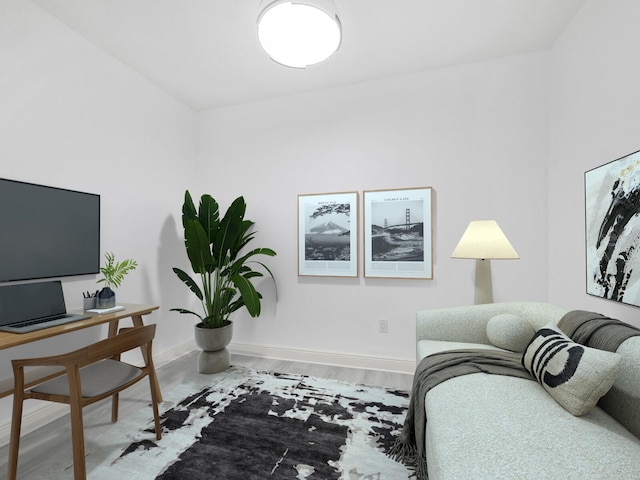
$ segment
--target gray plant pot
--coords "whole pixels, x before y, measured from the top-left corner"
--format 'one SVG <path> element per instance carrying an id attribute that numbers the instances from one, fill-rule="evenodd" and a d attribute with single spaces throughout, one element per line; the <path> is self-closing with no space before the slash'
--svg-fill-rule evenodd
<path id="1" fill-rule="evenodd" d="M 230 355 L 226 347 L 231 343 L 233 330 L 233 325 L 231 321 L 225 327 L 211 329 L 199 327 L 200 323 L 194 327 L 194 335 L 197 346 L 202 350 L 198 357 L 197 367 L 198 373 L 209 374 L 218 373 L 223 371 L 230 367 Z"/>

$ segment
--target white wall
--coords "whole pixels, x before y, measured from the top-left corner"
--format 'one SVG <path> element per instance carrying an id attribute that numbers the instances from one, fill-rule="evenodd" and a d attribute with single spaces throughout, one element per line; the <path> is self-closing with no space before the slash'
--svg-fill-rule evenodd
<path id="1" fill-rule="evenodd" d="M 636 22 L 640 15 L 640 2 L 633 0 L 595 0 L 587 2 L 552 50 L 552 91 L 550 133 L 549 208 L 549 300 L 571 308 L 593 310 L 640 326 L 637 308 L 590 296 L 585 293 L 584 172 L 640 149 L 638 130 L 640 111 L 640 64 L 637 60 L 640 37 Z"/>
<path id="2" fill-rule="evenodd" d="M 269 261 L 277 278 L 278 304 L 267 289 L 265 314 L 258 319 L 241 318 L 236 322 L 235 343 L 389 358 L 413 361 L 415 357 L 415 310 L 473 303 L 474 261 L 448 258 L 470 220 L 496 218 L 520 255 L 521 261 L 493 261 L 495 301 L 522 300 L 547 300 L 547 135 L 548 117 L 547 54 L 539 53 L 248 104 L 201 113 L 200 190 L 193 194 L 211 193 L 225 208 L 238 195 L 246 196 L 249 217 L 256 221 L 258 234 L 254 245 L 273 247 L 279 255 Z M 414 187 L 434 187 L 434 280 L 313 278 L 297 276 L 297 194 L 304 194 Z M 389 319 L 389 334 L 377 333 L 378 318 Z"/>
<path id="3" fill-rule="evenodd" d="M 159 324 L 155 350 L 159 353 L 191 339 L 192 332 L 165 315 L 167 308 L 181 304 L 184 295 L 170 286 L 170 267 L 181 261 L 183 252 L 175 219 L 179 217 L 182 192 L 195 178 L 193 168 L 196 156 L 196 115 L 143 78 L 28 2 L 17 0 L 0 0 L 0 173 L 1 177 L 101 194 L 101 250 L 115 252 L 118 258 L 132 257 L 138 261 L 140 267 L 128 276 L 116 293 L 121 302 L 160 304 L 163 310 L 153 313 L 153 320 Z M 104 337 L 103 326 L 0 353 L 0 378 L 12 377 L 10 359 L 18 356 L 36 356 L 67 350 Z M 97 275 L 62 279 L 68 309 L 82 308 L 81 291 L 96 290 Z M 3 399 L 0 423 L 10 415 L 9 399 Z"/>

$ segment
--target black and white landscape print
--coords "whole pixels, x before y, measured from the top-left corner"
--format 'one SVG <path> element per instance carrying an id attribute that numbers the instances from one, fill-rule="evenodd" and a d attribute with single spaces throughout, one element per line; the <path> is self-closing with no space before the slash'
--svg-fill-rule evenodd
<path id="1" fill-rule="evenodd" d="M 402 261 L 409 262 L 424 262 L 424 219 L 422 218 L 424 209 L 424 199 L 412 200 L 402 198 L 391 202 L 383 200 L 372 202 L 371 207 L 372 222 L 371 227 L 371 249 L 373 261 L 394 262 Z"/>
<path id="2" fill-rule="evenodd" d="M 349 203 L 328 202 L 321 205 L 308 205 L 306 214 L 307 218 L 305 236 L 305 260 L 351 261 L 350 236 L 351 228 L 350 223 L 351 211 Z"/>
<path id="3" fill-rule="evenodd" d="M 357 192 L 335 194 L 299 195 L 299 275 L 357 276 Z"/>
<path id="4" fill-rule="evenodd" d="M 365 192 L 365 235 L 366 255 L 365 272 L 366 276 L 375 276 L 409 278 L 431 278 L 431 189 L 406 189 L 404 190 L 373 191 Z"/>
<path id="5" fill-rule="evenodd" d="M 592 295 L 624 303 L 640 306 L 640 216 L 640 152 L 636 152 L 586 172 L 585 177 L 586 249 L 587 293 Z"/>

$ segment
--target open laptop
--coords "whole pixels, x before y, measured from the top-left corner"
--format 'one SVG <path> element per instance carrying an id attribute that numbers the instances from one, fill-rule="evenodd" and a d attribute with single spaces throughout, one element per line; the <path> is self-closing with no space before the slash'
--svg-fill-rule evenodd
<path id="1" fill-rule="evenodd" d="M 26 333 L 84 319 L 90 318 L 90 315 L 74 314 L 67 314 L 62 287 L 60 280 L 45 282 L 11 285 L 0 287 L 0 331 L 16 333 Z"/>

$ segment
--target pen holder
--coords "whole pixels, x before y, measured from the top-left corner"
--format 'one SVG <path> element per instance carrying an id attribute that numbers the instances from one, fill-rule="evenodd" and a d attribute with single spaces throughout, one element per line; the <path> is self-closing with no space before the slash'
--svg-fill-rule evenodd
<path id="1" fill-rule="evenodd" d="M 83 308 L 85 311 L 90 309 L 94 309 L 96 306 L 96 297 L 91 297 L 87 298 L 83 298 Z"/>

